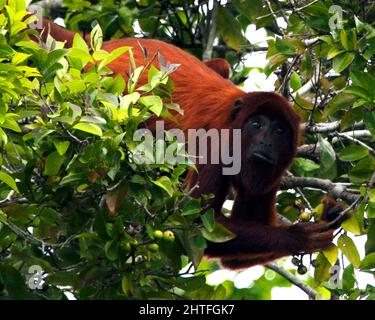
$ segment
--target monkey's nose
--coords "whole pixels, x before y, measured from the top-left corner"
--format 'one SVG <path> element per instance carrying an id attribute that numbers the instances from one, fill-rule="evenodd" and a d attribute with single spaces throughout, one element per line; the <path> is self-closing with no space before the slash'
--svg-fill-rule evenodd
<path id="1" fill-rule="evenodd" d="M 267 147 L 272 147 L 272 144 L 268 142 L 264 141 L 260 141 L 260 143 L 259 141 L 260 145 Z"/>

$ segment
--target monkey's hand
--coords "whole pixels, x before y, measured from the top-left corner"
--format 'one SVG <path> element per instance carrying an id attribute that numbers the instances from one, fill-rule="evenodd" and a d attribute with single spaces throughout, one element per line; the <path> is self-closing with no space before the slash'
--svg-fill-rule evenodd
<path id="1" fill-rule="evenodd" d="M 322 215 L 321 220 L 327 222 L 326 227 L 325 225 L 324 229 L 336 229 L 340 227 L 341 223 L 350 217 L 350 213 L 349 210 L 345 209 L 342 204 L 337 203 L 335 200 L 327 196 L 325 196 L 322 201 L 323 205 L 323 211 Z"/>

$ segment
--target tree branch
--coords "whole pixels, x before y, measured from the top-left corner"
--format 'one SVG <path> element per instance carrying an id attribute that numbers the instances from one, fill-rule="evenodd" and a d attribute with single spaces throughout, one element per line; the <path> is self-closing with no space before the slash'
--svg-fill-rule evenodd
<path id="1" fill-rule="evenodd" d="M 348 191 L 344 186 L 339 183 L 334 183 L 328 179 L 324 179 L 307 177 L 300 177 L 288 176 L 283 178 L 281 186 L 282 189 L 289 189 L 298 187 L 305 188 L 314 188 L 322 190 L 328 193 L 329 196 L 336 199 L 340 198 L 344 200 L 349 203 L 355 202 L 359 197 L 359 195 Z"/>
<path id="2" fill-rule="evenodd" d="M 306 144 L 299 147 L 298 146 L 297 156 L 302 157 L 316 161 L 319 161 L 320 157 L 320 148 L 318 144 Z"/>
<path id="3" fill-rule="evenodd" d="M 290 272 L 274 263 L 272 263 L 265 266 L 279 274 L 285 278 L 290 282 L 298 287 L 308 295 L 310 299 L 315 299 L 317 295 L 317 292 L 312 288 L 307 285 Z"/>
<path id="4" fill-rule="evenodd" d="M 308 123 L 304 123 L 301 125 L 301 129 L 305 131 L 303 132 L 310 133 L 326 133 L 335 131 L 339 129 L 341 121 L 333 121 L 335 122 L 325 123 L 318 123 L 311 125 Z"/>

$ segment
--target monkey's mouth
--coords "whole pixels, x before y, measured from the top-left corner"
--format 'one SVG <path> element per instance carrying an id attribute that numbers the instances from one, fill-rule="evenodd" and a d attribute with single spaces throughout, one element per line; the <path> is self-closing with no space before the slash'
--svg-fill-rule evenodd
<path id="1" fill-rule="evenodd" d="M 274 161 L 270 156 L 257 152 L 253 152 L 253 158 L 254 158 L 259 161 L 266 163 L 270 165 L 274 165 Z"/>

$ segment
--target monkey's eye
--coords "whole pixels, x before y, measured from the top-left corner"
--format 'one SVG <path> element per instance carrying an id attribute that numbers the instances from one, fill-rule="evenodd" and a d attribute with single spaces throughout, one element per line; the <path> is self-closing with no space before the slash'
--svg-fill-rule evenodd
<path id="1" fill-rule="evenodd" d="M 286 131 L 285 130 L 283 127 L 279 126 L 278 125 L 275 129 L 275 132 L 278 134 L 282 134 Z"/>
<path id="2" fill-rule="evenodd" d="M 258 129 L 260 129 L 262 126 L 260 122 L 261 121 L 255 120 L 254 119 L 251 123 L 252 127 Z"/>

